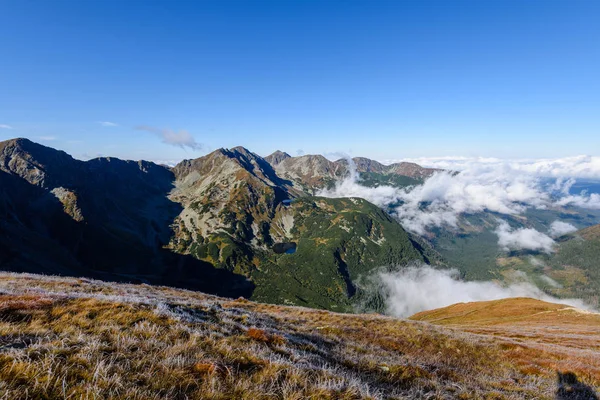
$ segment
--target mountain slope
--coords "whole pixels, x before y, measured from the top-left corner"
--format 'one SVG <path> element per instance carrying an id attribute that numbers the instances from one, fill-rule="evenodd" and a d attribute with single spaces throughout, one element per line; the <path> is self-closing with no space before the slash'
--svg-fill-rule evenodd
<path id="1" fill-rule="evenodd" d="M 572 297 L 581 298 L 593 307 L 600 307 L 600 224 L 564 236 L 557 239 L 557 243 L 552 254 L 539 254 L 517 255 L 510 257 L 499 258 L 497 262 L 503 274 L 508 274 L 512 271 L 523 271 L 535 279 L 537 284 L 550 294 L 563 298 Z"/>
<path id="2" fill-rule="evenodd" d="M 330 187 L 348 175 L 350 170 L 348 159 L 340 159 L 336 161 L 331 161 L 320 155 L 307 155 L 296 157 L 292 157 L 285 153 L 278 151 L 266 157 L 279 175 L 293 182 L 294 186 L 306 192 L 314 194 L 316 190 Z M 440 169 L 424 168 L 416 164 L 403 162 L 386 166 L 376 161 L 361 157 L 354 157 L 352 161 L 352 168 L 363 175 L 367 185 L 377 184 L 391 184 L 397 186 L 406 186 L 420 183 Z"/>
<path id="3" fill-rule="evenodd" d="M 268 262 L 260 263 L 252 275 L 257 286 L 253 299 L 284 304 L 296 304 L 340 311 L 350 311 L 356 305 L 365 301 L 369 293 L 364 293 L 358 284 L 361 278 L 366 278 L 382 267 L 393 269 L 413 261 L 423 261 L 423 255 L 414 245 L 402 227 L 386 213 L 363 199 L 334 199 L 305 197 L 295 200 L 291 205 L 279 207 L 271 224 L 272 237 L 281 243 L 290 243 L 298 247 L 293 254 L 270 254 L 265 257 Z"/>
<path id="4" fill-rule="evenodd" d="M 556 370 L 558 377 L 558 386 L 555 398 L 560 400 L 575 399 L 597 399 L 594 388 L 600 389 L 600 314 L 577 309 L 563 304 L 555 304 L 527 298 L 512 298 L 500 300 L 457 304 L 440 309 L 424 311 L 409 318 L 413 320 L 427 322 L 467 332 L 494 338 L 504 350 L 505 359 L 530 376 L 542 376 L 547 370 Z M 579 380 L 583 378 L 592 384 L 588 386 Z"/>
<path id="5" fill-rule="evenodd" d="M 347 173 L 347 168 L 343 166 L 330 161 L 321 155 L 305 155 L 303 156 L 286 158 L 277 163 L 274 167 L 278 175 L 293 182 L 295 186 L 308 193 L 314 193 L 316 189 L 327 187 L 333 185 L 337 180 L 341 180 Z"/>
<path id="6" fill-rule="evenodd" d="M 282 162 L 284 160 L 291 157 L 289 154 L 278 150 L 264 158 L 267 162 L 273 166 L 275 166 Z"/>
<path id="7" fill-rule="evenodd" d="M 74 159 L 65 153 L 21 138 L 0 143 L 0 215 L 4 216 L 0 222 L 0 269 L 102 277 L 115 280 L 159 282 L 224 294 L 240 295 L 244 293 L 235 289 L 234 282 L 245 282 L 245 277 L 237 277 L 225 270 L 217 271 L 209 264 L 184 255 L 178 255 L 163 248 L 169 243 L 171 235 L 170 225 L 183 207 L 166 197 L 173 187 L 174 175 L 169 169 L 149 162 L 124 161 L 112 158 L 100 158 L 85 162 Z"/>
<path id="8" fill-rule="evenodd" d="M 396 268 L 412 261 L 425 259 L 422 249 L 414 243 L 398 223 L 374 205 L 359 199 L 313 199 L 294 182 L 279 175 L 266 160 L 244 148 L 220 149 L 200 158 L 183 161 L 171 169 L 144 161 L 136 162 L 107 158 L 79 161 L 62 152 L 21 139 L 0 143 L 0 216 L 0 269 L 96 277 L 106 279 L 167 284 L 235 297 L 239 296 L 346 311 L 366 299 L 356 282 L 381 267 Z M 281 165 L 294 159 L 282 157 Z M 298 249 L 293 255 L 284 252 Z"/>
<path id="9" fill-rule="evenodd" d="M 383 266 L 393 267 L 424 258 L 399 224 L 383 211 L 362 199 L 329 199 L 309 197 L 288 179 L 280 178 L 265 160 L 243 148 L 229 150 L 221 149 L 201 158 L 182 162 L 173 169 L 177 180 L 170 198 L 185 207 L 175 221 L 171 248 L 176 252 L 187 254 L 221 268 L 250 277 L 257 287 L 251 298 L 269 302 L 299 304 L 322 308 L 349 311 L 363 295 L 357 287 L 356 281 Z M 296 251 L 292 254 L 278 254 L 278 248 Z M 294 158 L 285 158 L 279 165 L 285 164 Z"/>
<path id="10" fill-rule="evenodd" d="M 594 395 L 593 387 L 600 385 L 599 316 L 583 316 L 576 325 L 555 319 L 547 330 L 530 329 L 524 324 L 509 337 L 505 327 L 459 326 L 448 328 L 420 321 L 402 320 L 376 315 L 348 315 L 308 309 L 260 304 L 240 299 L 233 301 L 200 293 L 146 285 L 126 285 L 95 281 L 0 273 L 0 328 L 4 334 L 0 338 L 0 379 L 6 398 L 21 398 L 25 392 L 32 398 L 121 398 L 136 399 L 209 398 L 270 399 L 275 398 L 364 399 L 488 398 L 503 399 L 565 399 L 574 397 L 554 397 L 565 393 Z M 518 303 L 524 302 L 524 315 L 530 315 L 528 299 L 515 299 L 512 308 L 518 312 L 521 308 Z M 534 309 L 553 309 L 554 305 L 538 302 Z M 556 372 L 561 371 L 560 387 L 556 381 Z M 585 339 L 586 349 L 577 343 Z M 468 333 L 472 329 L 479 329 L 479 334 Z"/>

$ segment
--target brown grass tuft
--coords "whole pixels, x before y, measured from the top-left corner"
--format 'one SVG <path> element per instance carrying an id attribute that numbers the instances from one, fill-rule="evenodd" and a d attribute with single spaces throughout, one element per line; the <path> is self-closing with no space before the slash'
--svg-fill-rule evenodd
<path id="1" fill-rule="evenodd" d="M 247 336 L 257 341 L 275 345 L 281 345 L 285 343 L 285 339 L 281 335 L 275 334 L 270 334 L 262 329 L 254 328 L 250 328 L 246 331 Z"/>
<path id="2" fill-rule="evenodd" d="M 201 375 L 210 375 L 214 374 L 217 370 L 218 368 L 216 364 L 208 362 L 198 362 L 193 365 L 193 371 Z"/>

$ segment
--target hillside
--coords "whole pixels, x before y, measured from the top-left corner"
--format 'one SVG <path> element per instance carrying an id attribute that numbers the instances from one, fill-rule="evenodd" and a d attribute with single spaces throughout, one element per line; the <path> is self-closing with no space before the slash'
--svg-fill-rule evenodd
<path id="1" fill-rule="evenodd" d="M 174 174 L 166 168 L 146 161 L 135 162 L 109 158 L 98 158 L 85 162 L 74 159 L 66 153 L 22 139 L 0 142 L 0 215 L 0 268 L 6 270 L 81 275 L 118 279 L 181 284 L 186 281 L 190 287 L 210 289 L 205 285 L 186 277 L 175 277 L 171 266 L 187 262 L 195 265 L 200 264 L 162 249 L 169 241 L 172 221 L 182 208 L 166 197 L 173 186 Z"/>
<path id="2" fill-rule="evenodd" d="M 217 267 L 249 278 L 254 286 L 250 298 L 273 303 L 302 305 L 339 311 L 351 311 L 357 303 L 370 302 L 355 283 L 358 279 L 383 266 L 395 267 L 413 261 L 424 260 L 423 250 L 416 246 L 398 222 L 377 207 L 361 199 L 329 199 L 310 196 L 290 179 L 299 176 L 280 175 L 280 166 L 293 161 L 309 160 L 311 156 L 300 158 L 287 157 L 282 153 L 272 154 L 271 161 L 279 160 L 274 170 L 266 160 L 244 148 L 239 147 L 229 150 L 220 149 L 196 160 L 186 160 L 174 167 L 175 187 L 168 198 L 183 206 L 182 212 L 175 218 L 170 248 L 179 253 L 186 254 Z M 323 157 L 313 158 L 309 166 L 313 177 L 321 175 L 320 168 L 330 162 Z"/>
<path id="3" fill-rule="evenodd" d="M 242 296 L 268 302 L 301 305 L 350 312 L 358 302 L 379 304 L 378 300 L 366 298 L 356 281 L 384 265 L 392 268 L 417 260 L 427 260 L 427 250 L 410 238 L 398 222 L 372 204 L 360 199 L 323 199 L 309 196 L 333 168 L 342 172 L 342 167 L 322 157 L 295 158 L 280 152 L 269 158 L 273 164 L 245 148 L 221 149 L 193 160 L 184 160 L 171 169 L 144 161 L 137 162 L 108 158 L 79 161 L 63 152 L 21 138 L 0 143 L 0 216 L 0 270 L 82 276 L 120 281 L 171 285 L 231 297 Z M 308 175 L 280 175 L 282 166 L 295 166 Z M 299 182 L 318 185 L 309 190 Z"/>
<path id="4" fill-rule="evenodd" d="M 302 308 L 259 304 L 240 299 L 232 300 L 172 288 L 108 283 L 81 279 L 0 273 L 0 381 L 6 398 L 22 398 L 24 393 L 31 398 L 93 398 L 163 399 L 184 398 L 207 399 L 276 399 L 280 398 L 351 399 L 449 398 L 472 399 L 551 399 L 560 394 L 589 391 L 600 384 L 599 317 L 562 309 L 555 311 L 580 317 L 577 325 L 558 319 L 553 320 L 552 326 L 529 337 L 526 324 L 520 327 L 522 335 L 506 336 L 499 330 L 486 332 L 484 327 L 476 334 L 469 333 L 473 326 L 447 328 L 420 321 L 402 320 L 383 316 L 339 314 Z M 513 299 L 512 309 L 530 316 L 531 299 Z M 556 371 L 563 373 L 564 381 L 580 380 L 582 384 L 557 386 Z M 555 305 L 537 302 L 534 311 L 557 310 Z M 561 335 L 569 340 L 555 341 Z"/>
<path id="5" fill-rule="evenodd" d="M 504 273 L 515 270 L 524 271 L 533 276 L 545 276 L 549 278 L 539 278 L 539 286 L 544 288 L 550 294 L 560 297 L 575 297 L 583 299 L 591 305 L 596 307 L 600 306 L 600 225 L 595 225 L 558 238 L 554 253 L 550 254 L 518 255 L 512 257 L 499 259 L 498 263 Z"/>
<path id="6" fill-rule="evenodd" d="M 445 326 L 451 329 L 491 337 L 504 349 L 505 357 L 528 375 L 541 375 L 549 369 L 557 370 L 559 386 L 555 398 L 559 400 L 576 399 L 596 400 L 600 383 L 598 379 L 600 372 L 600 314 L 577 309 L 561 304 L 554 304 L 527 298 L 511 298 L 502 300 L 457 304 L 435 310 L 425 311 L 414 315 L 409 319 Z"/>

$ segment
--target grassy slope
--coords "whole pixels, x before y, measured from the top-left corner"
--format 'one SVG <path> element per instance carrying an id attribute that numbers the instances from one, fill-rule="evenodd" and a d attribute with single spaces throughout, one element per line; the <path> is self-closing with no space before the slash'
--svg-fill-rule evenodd
<path id="1" fill-rule="evenodd" d="M 589 341 L 596 337 L 596 346 L 580 350 L 576 339 L 550 345 L 527 338 L 497 336 L 493 333 L 472 334 L 419 321 L 402 320 L 376 315 L 347 315 L 301 308 L 259 304 L 243 300 L 233 301 L 188 291 L 144 285 L 122 285 L 82 279 L 57 278 L 1 273 L 0 279 L 0 355 L 0 389 L 7 398 L 222 399 L 246 399 L 471 398 L 552 398 L 556 389 L 555 370 L 571 369 L 588 384 L 600 384 L 600 359 L 597 344 L 598 330 L 587 332 Z M 579 335 L 579 329 L 598 327 L 563 325 L 558 321 L 553 324 L 565 335 Z"/>
<path id="2" fill-rule="evenodd" d="M 600 314 L 583 311 L 561 304 L 554 304 L 528 298 L 514 298 L 493 301 L 457 304 L 440 309 L 422 312 L 410 317 L 414 320 L 425 321 L 476 334 L 494 337 L 503 349 L 505 358 L 512 362 L 514 366 L 531 375 L 542 374 L 549 369 L 574 372 L 580 379 L 598 389 L 600 384 Z"/>

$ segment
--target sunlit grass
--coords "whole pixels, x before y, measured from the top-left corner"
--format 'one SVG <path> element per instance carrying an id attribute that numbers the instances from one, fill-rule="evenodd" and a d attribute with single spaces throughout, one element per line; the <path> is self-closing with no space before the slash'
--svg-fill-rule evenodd
<path id="1" fill-rule="evenodd" d="M 195 292 L 143 285 L 125 285 L 88 280 L 2 273 L 0 279 L 0 322 L 0 392 L 7 398 L 236 399 L 474 398 L 552 398 L 555 390 L 555 372 L 567 368 L 592 385 L 600 384 L 599 348 L 578 346 L 579 337 L 587 335 L 590 342 L 599 339 L 583 323 L 570 330 L 559 331 L 566 341 L 541 332 L 536 336 L 522 327 L 508 332 L 501 324 L 442 327 L 425 322 L 404 320 L 377 315 L 352 315 L 218 298 Z"/>

